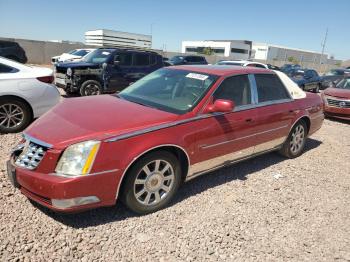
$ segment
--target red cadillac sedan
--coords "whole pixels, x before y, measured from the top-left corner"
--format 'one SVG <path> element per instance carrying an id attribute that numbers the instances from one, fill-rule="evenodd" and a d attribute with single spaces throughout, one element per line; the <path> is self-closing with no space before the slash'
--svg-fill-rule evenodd
<path id="1" fill-rule="evenodd" d="M 67 99 L 35 122 L 25 131 L 23 139 L 13 151 L 7 167 L 10 180 L 26 196 L 36 202 L 55 211 L 74 212 L 104 206 L 114 205 L 119 198 L 129 209 L 141 214 L 153 212 L 166 206 L 173 198 L 182 182 L 218 168 L 268 152 L 277 151 L 289 158 L 294 158 L 302 154 L 307 137 L 320 128 L 324 119 L 322 99 L 318 95 L 310 93 L 306 94 L 301 90 L 283 73 L 251 67 L 213 66 L 176 66 L 158 70 L 136 82 L 118 94 L 71 99 Z"/>
<path id="2" fill-rule="evenodd" d="M 325 113 L 327 116 L 345 120 L 350 120 L 350 77 L 346 77 L 335 85 L 334 87 L 328 88 L 323 92 L 325 103 Z"/>

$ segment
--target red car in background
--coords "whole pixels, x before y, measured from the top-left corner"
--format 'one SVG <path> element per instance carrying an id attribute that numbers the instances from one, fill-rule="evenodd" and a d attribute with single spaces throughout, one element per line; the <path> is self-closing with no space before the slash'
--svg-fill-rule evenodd
<path id="1" fill-rule="evenodd" d="M 328 88 L 323 92 L 325 103 L 325 113 L 327 116 L 345 120 L 350 120 L 350 77 L 346 77 L 335 85 L 334 87 Z"/>
<path id="2" fill-rule="evenodd" d="M 220 66 L 175 66 L 158 70 L 136 82 L 118 94 L 71 99 L 67 99 L 31 125 L 24 133 L 24 138 L 14 150 L 7 167 L 10 179 L 26 196 L 44 206 L 57 211 L 71 212 L 115 204 L 117 199 L 123 201 L 126 206 L 135 212 L 142 214 L 156 211 L 164 207 L 171 201 L 182 182 L 226 165 L 268 152 L 277 151 L 290 159 L 302 154 L 307 137 L 320 128 L 324 119 L 322 99 L 316 94 L 305 94 L 284 73 L 250 67 Z"/>

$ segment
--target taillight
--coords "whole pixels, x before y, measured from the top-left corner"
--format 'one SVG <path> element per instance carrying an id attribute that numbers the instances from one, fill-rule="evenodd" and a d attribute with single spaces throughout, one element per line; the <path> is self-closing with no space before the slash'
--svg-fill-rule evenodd
<path id="1" fill-rule="evenodd" d="M 49 83 L 50 84 L 54 82 L 54 77 L 52 76 L 45 76 L 41 77 L 37 77 L 37 81 L 38 80 L 45 83 Z"/>

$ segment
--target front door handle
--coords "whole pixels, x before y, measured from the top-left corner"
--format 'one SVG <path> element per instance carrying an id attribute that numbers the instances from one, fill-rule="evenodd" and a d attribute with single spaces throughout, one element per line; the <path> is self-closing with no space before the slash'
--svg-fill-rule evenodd
<path id="1" fill-rule="evenodd" d="M 249 118 L 244 121 L 248 122 L 252 122 L 254 120 L 251 118 Z"/>

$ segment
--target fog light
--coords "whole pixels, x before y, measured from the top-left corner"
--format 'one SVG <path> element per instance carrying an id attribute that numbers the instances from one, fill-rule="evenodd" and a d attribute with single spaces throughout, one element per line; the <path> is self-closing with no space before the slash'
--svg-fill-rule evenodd
<path id="1" fill-rule="evenodd" d="M 53 206 L 57 208 L 63 209 L 72 207 L 90 204 L 100 202 L 99 198 L 95 196 L 89 196 L 87 197 L 80 197 L 69 199 L 52 199 L 51 201 Z"/>

